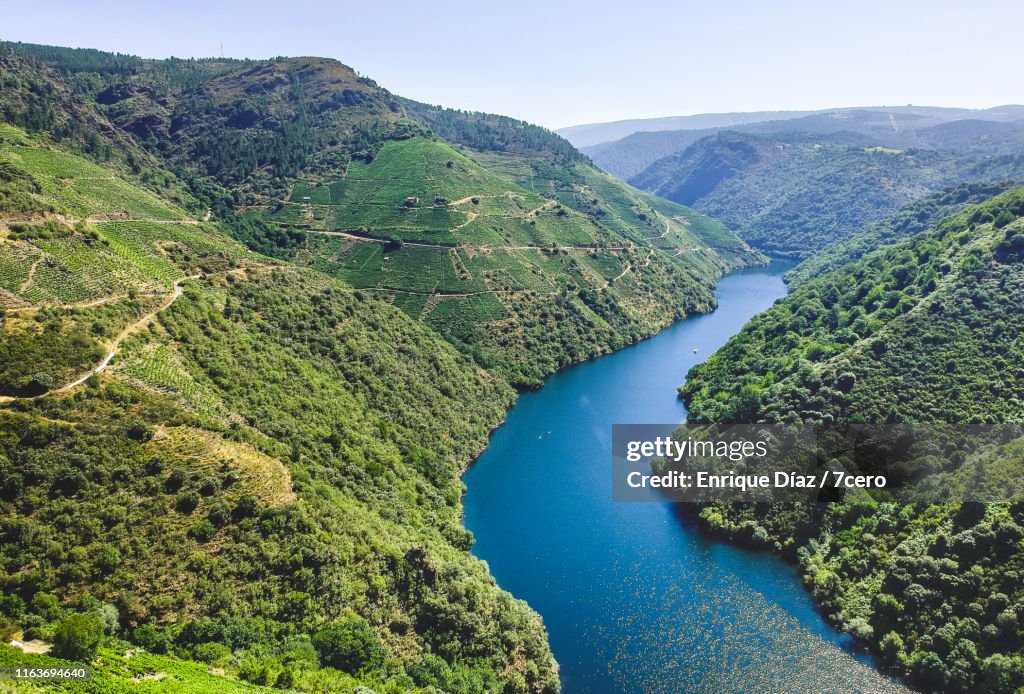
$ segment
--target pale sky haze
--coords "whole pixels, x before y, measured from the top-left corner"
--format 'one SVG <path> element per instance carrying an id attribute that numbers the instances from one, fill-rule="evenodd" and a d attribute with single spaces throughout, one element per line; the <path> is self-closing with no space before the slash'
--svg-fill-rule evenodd
<path id="1" fill-rule="evenodd" d="M 152 57 L 207 57 L 219 54 L 221 42 L 227 56 L 262 58 L 284 55 L 317 55 L 339 59 L 397 94 L 430 103 L 515 116 L 553 128 L 583 123 L 710 112 L 827 108 L 840 106 L 913 104 L 980 108 L 1024 101 L 1024 52 L 1019 35 L 1024 24 L 1024 3 L 1001 0 L 778 1 L 720 0 L 707 2 L 634 0 L 614 3 L 565 1 L 478 2 L 320 1 L 220 3 L 185 0 L 162 2 L 8 0 L 3 7 L 0 39 L 95 48 Z"/>

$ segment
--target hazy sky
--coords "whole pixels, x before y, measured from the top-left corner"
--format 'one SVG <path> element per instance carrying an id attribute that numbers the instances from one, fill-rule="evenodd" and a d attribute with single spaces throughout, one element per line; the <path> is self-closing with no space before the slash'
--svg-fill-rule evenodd
<path id="1" fill-rule="evenodd" d="M 399 95 L 446 106 L 503 113 L 555 128 L 587 122 L 723 111 L 827 108 L 833 106 L 914 104 L 978 107 L 1024 102 L 1024 53 L 1019 35 L 1024 25 L 1024 2 L 1005 0 L 813 0 L 749 0 L 583 2 L 551 0 L 448 2 L 441 0 L 413 2 L 339 0 L 226 3 L 195 0 L 115 2 L 100 0 L 4 1 L 0 38 L 111 50 L 153 57 L 218 55 L 222 42 L 227 56 L 319 55 L 337 58 Z"/>

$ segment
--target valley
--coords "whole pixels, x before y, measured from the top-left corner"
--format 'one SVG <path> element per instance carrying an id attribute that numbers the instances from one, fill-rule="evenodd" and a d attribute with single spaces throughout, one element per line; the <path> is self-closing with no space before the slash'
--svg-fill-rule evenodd
<path id="1" fill-rule="evenodd" d="M 640 188 L 694 208 L 718 220 L 756 248 L 773 255 L 805 259 L 922 198 L 962 184 L 1024 180 L 1020 150 L 1024 142 L 1021 107 L 1008 106 L 974 112 L 954 109 L 841 109 L 785 119 L 745 123 L 709 129 L 635 133 L 617 141 L 585 148 L 598 164 Z"/>
<path id="2" fill-rule="evenodd" d="M 448 108 L 401 97 L 338 60 L 320 57 L 152 59 L 96 50 L 0 41 L 0 630 L 0 668 L 93 665 L 91 682 L 16 686 L 17 691 L 324 692 L 395 694 L 724 691 L 1013 692 L 1024 686 L 1022 451 L 1024 196 L 1024 111 L 1014 105 L 981 110 L 897 107 L 721 114 L 588 125 L 564 131 L 585 147 L 518 118 Z M 877 427 L 897 435 L 851 452 L 872 481 L 887 474 L 909 483 L 897 489 L 839 491 L 823 503 L 672 503 L 654 492 L 640 505 L 607 500 L 608 425 L 646 419 L 680 426 L 677 436 L 710 436 L 740 422 L 785 430 Z"/>
<path id="3" fill-rule="evenodd" d="M 557 692 L 561 686 L 542 620 L 533 610 L 496 586 L 461 523 L 461 472 L 478 455 L 520 390 L 534 388 L 555 369 L 628 345 L 689 314 L 711 310 L 718 275 L 765 259 L 712 220 L 683 207 L 645 195 L 598 171 L 563 141 L 540 129 L 521 147 L 507 137 L 499 150 L 472 149 L 474 114 L 445 115 L 447 129 L 463 139 L 447 143 L 408 115 L 391 95 L 333 60 L 150 62 L 96 52 L 23 45 L 0 47 L 0 201 L 0 396 L 3 628 L 24 641 L 54 643 L 63 629 L 100 630 L 96 686 L 119 687 L 136 675 L 171 673 L 159 686 L 245 691 L 272 686 L 302 691 L 437 688 L 447 691 Z M 47 657 L 1 647 L 5 664 L 54 664 L 72 653 L 58 644 Z M 516 134 L 517 122 L 489 116 L 489 133 Z M 136 671 L 128 659 L 134 649 L 146 649 Z"/>

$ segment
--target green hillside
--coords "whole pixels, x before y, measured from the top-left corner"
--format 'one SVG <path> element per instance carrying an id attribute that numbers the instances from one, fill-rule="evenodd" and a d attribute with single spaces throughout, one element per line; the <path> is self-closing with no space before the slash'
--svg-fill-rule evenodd
<path id="1" fill-rule="evenodd" d="M 764 134 L 723 132 L 700 139 L 682 151 L 663 158 L 628 180 L 632 185 L 694 208 L 719 220 L 753 246 L 771 254 L 805 258 L 894 213 L 919 198 L 962 183 L 1019 179 L 1024 171 L 1019 151 L 1024 131 L 1014 128 L 994 139 L 985 127 L 965 128 L 961 138 L 935 136 L 933 141 L 924 139 L 924 133 L 959 124 L 949 124 L 909 134 L 911 145 L 900 145 L 880 136 L 847 132 L 799 132 Z"/>
<path id="2" fill-rule="evenodd" d="M 803 578 L 830 618 L 871 647 L 888 666 L 909 674 L 912 683 L 926 690 L 1012 692 L 1024 685 L 1023 596 L 1019 573 L 1024 557 L 1024 516 L 1015 482 L 1024 470 L 1019 425 L 1023 417 L 1024 357 L 1018 339 L 1024 329 L 1019 299 L 1024 289 L 1024 190 L 1017 189 L 935 223 L 916 235 L 900 240 L 881 227 L 867 233 L 894 242 L 870 252 L 851 251 L 848 263 L 807 273 L 788 297 L 757 317 L 705 363 L 692 369 L 682 390 L 692 423 L 719 427 L 738 421 L 801 425 L 895 424 L 903 438 L 880 445 L 875 463 L 888 473 L 922 481 L 882 502 L 793 505 L 712 504 L 699 512 L 705 527 L 737 540 L 773 549 L 799 561 Z M 971 443 L 970 427 L 1006 423 L 999 438 L 984 437 Z M 1009 503 L 961 503 L 975 487 Z M 989 191 L 964 189 L 950 199 L 931 201 L 941 207 Z M 915 430 L 931 433 L 918 440 L 907 438 Z M 912 502 L 923 492 L 935 502 Z"/>
<path id="3" fill-rule="evenodd" d="M 724 271 L 757 258 L 719 225 L 694 212 L 641 195 L 584 164 L 561 168 L 546 163 L 550 175 L 573 175 L 568 185 L 536 175 L 536 160 L 457 150 L 434 138 L 416 137 L 385 143 L 371 163 L 353 161 L 343 179 L 296 183 L 288 202 L 265 209 L 269 219 L 304 230 L 308 242 L 292 259 L 374 292 L 434 328 L 489 368 L 495 368 L 519 387 L 537 386 L 544 375 L 564 365 L 612 350 L 646 336 L 675 319 L 714 305 L 709 282 Z M 503 178 L 480 163 L 505 173 Z"/>
<path id="4" fill-rule="evenodd" d="M 786 274 L 786 281 L 791 287 L 801 284 L 862 257 L 868 253 L 921 232 L 970 205 L 978 204 L 1016 187 L 1012 182 L 995 183 L 983 182 L 964 184 L 929 195 L 913 202 L 894 214 L 844 240 L 827 247 L 801 263 Z"/>
<path id="5" fill-rule="evenodd" d="M 538 387 L 544 376 L 564 366 L 636 342 L 681 317 L 713 307 L 712 283 L 726 270 L 764 260 L 720 225 L 692 210 L 643 194 L 597 170 L 565 140 L 539 127 L 498 116 L 460 112 L 402 100 L 336 61 L 309 57 L 223 64 L 201 60 L 188 71 L 176 63 L 122 61 L 61 49 L 10 44 L 17 54 L 62 69 L 73 85 L 90 84 L 75 95 L 188 184 L 199 205 L 252 249 L 318 270 L 386 300 L 440 332 L 459 349 L 520 388 Z"/>
<path id="6" fill-rule="evenodd" d="M 468 554 L 473 538 L 460 526 L 461 473 L 512 402 L 513 392 L 501 379 L 483 371 L 432 331 L 384 302 L 316 272 L 264 258 L 115 173 L 7 125 L 0 146 L 7 201 L 0 213 L 0 401 L 0 478 L 2 623 L 7 632 L 50 641 L 72 614 L 114 614 L 107 631 L 153 653 L 171 653 L 183 661 L 101 652 L 102 683 L 119 692 L 132 675 L 167 673 L 153 689 L 180 691 L 248 690 L 239 680 L 306 691 L 348 691 L 362 683 L 383 692 L 435 686 L 447 691 L 558 691 L 557 673 L 539 617 L 496 587 L 483 564 Z M 325 644 L 334 633 L 366 643 L 362 656 L 341 656 Z M 215 658 L 228 679 L 206 675 L 206 667 L 183 662 Z"/>
<path id="7" fill-rule="evenodd" d="M 516 395 L 558 368 L 645 338 L 674 319 L 713 306 L 712 284 L 723 271 L 764 260 L 719 224 L 691 210 L 641 193 L 600 172 L 556 135 L 502 117 L 437 110 L 401 101 L 338 62 L 313 58 L 260 61 L 151 61 L 87 50 L 6 43 L 0 56 L 0 406 L 0 623 L 6 636 L 54 646 L 51 655 L 94 660 L 97 690 L 230 691 L 267 686 L 303 691 L 555 692 L 561 685 L 539 616 L 496 586 L 461 523 L 461 472 L 478 453 Z M 5 651 L 3 658 L 44 664 L 45 656 Z"/>

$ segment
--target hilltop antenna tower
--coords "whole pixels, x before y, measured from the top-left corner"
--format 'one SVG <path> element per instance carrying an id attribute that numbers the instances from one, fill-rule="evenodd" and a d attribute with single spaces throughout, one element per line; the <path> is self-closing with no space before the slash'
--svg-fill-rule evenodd
<path id="1" fill-rule="evenodd" d="M 224 58 L 224 54 L 223 43 L 221 40 L 220 45 L 220 58 L 222 59 Z"/>

